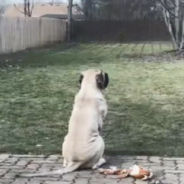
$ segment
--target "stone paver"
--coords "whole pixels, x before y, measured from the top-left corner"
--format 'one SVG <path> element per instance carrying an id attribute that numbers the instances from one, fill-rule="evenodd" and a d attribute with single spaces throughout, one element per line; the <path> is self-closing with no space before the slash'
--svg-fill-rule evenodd
<path id="1" fill-rule="evenodd" d="M 54 176 L 41 177 L 29 178 L 16 178 L 16 174 L 25 172 L 28 173 L 40 171 L 45 171 L 58 169 L 62 167 L 62 158 L 58 155 L 45 156 L 43 155 L 20 155 L 0 154 L 0 184 L 62 184 L 109 184 L 109 183 L 113 184 L 117 183 L 122 184 L 157 184 L 156 181 L 159 181 L 164 184 L 184 184 L 184 158 L 153 157 L 141 156 L 134 157 L 128 156 L 113 156 L 115 157 L 106 156 L 107 164 L 103 167 L 109 167 L 110 165 L 114 165 L 118 167 L 126 168 L 136 163 L 141 165 L 152 170 L 155 176 L 154 180 L 147 182 L 149 181 L 136 180 L 132 178 L 127 178 L 120 180 L 117 179 L 112 176 L 105 176 L 100 174 L 96 171 L 88 170 L 81 171 L 77 171 L 72 173 L 61 176 L 56 175 Z"/>

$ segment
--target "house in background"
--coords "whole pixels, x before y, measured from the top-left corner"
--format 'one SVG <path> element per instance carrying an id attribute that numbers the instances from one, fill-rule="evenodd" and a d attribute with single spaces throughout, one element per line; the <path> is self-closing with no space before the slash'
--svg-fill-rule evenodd
<path id="1" fill-rule="evenodd" d="M 63 4 L 53 5 L 47 4 L 43 4 L 37 3 L 39 4 L 35 4 L 32 13 L 32 17 L 42 17 L 53 18 L 57 18 L 66 19 L 68 11 L 67 4 L 61 3 Z M 24 12 L 24 5 L 22 4 L 18 4 L 16 7 L 13 5 L 7 7 L 4 13 L 4 16 L 13 17 L 24 17 L 24 14 L 20 12 Z M 78 13 L 77 9 L 75 8 L 74 7 L 72 12 L 74 16 L 78 17 L 79 16 L 80 18 L 80 15 L 77 15 Z"/>

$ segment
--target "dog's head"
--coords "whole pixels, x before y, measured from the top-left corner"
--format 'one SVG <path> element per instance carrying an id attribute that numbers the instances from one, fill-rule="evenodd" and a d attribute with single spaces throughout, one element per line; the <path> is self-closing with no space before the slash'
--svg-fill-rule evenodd
<path id="1" fill-rule="evenodd" d="M 107 87 L 109 83 L 109 79 L 108 74 L 102 71 L 103 70 L 95 69 L 90 69 L 88 70 L 87 70 L 81 73 L 79 80 L 80 86 L 84 84 L 84 85 L 86 84 L 95 85 L 98 89 L 102 90 L 106 88 Z"/>

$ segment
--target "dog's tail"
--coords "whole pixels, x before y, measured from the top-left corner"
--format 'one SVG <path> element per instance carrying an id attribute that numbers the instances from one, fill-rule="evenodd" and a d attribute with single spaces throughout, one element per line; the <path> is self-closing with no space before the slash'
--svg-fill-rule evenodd
<path id="1" fill-rule="evenodd" d="M 71 163 L 65 168 L 53 171 L 44 172 L 40 173 L 26 174 L 20 174 L 17 176 L 22 177 L 33 177 L 42 176 L 57 175 L 61 175 L 72 172 L 78 169 L 81 165 L 81 163 L 79 162 L 73 162 Z"/>

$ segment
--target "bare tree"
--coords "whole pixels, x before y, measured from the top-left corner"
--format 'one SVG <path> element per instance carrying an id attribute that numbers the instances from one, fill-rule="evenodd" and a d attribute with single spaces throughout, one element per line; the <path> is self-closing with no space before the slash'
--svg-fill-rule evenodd
<path id="1" fill-rule="evenodd" d="M 4 2 L 0 2 L 0 15 L 3 15 L 5 11 L 6 5 L 6 0 L 2 1 Z"/>
<path id="2" fill-rule="evenodd" d="M 33 10 L 34 6 L 34 0 L 24 0 L 24 9 L 22 10 L 19 9 L 15 3 L 14 6 L 17 10 L 25 15 L 25 17 L 31 17 L 32 15 Z"/>
<path id="3" fill-rule="evenodd" d="M 184 0 L 156 0 L 157 6 L 160 7 L 160 8 L 163 13 L 164 20 L 172 39 L 174 49 L 179 51 L 183 51 L 184 49 Z"/>

